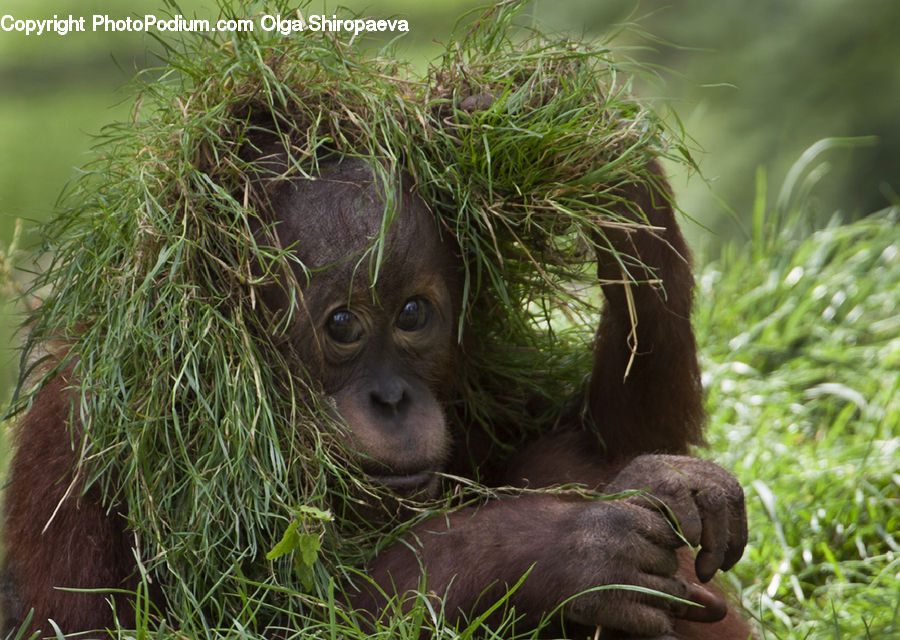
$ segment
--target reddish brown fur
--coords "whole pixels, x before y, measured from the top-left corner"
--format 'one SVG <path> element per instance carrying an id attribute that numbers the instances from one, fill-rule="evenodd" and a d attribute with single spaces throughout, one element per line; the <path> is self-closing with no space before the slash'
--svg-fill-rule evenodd
<path id="1" fill-rule="evenodd" d="M 589 395 L 589 405 L 609 457 L 629 456 L 645 452 L 686 453 L 690 445 L 701 443 L 704 414 L 695 341 L 690 319 L 694 284 L 688 247 L 676 223 L 667 186 L 661 183 L 659 192 L 653 192 L 634 182 L 624 187 L 620 196 L 645 214 L 649 225 L 661 229 L 656 233 L 643 230 L 610 230 L 606 235 L 617 250 L 652 268 L 653 273 L 633 264 L 628 265 L 631 278 L 640 283 L 660 279 L 662 284 L 628 285 L 636 312 L 636 328 L 631 325 L 625 285 L 607 283 L 603 288 L 609 307 L 599 325 Z M 621 281 L 628 278 L 618 263 L 602 253 L 598 258 L 598 275 L 602 280 Z M 661 169 L 654 163 L 651 171 L 661 177 Z"/>
<path id="2" fill-rule="evenodd" d="M 687 247 L 677 227 L 672 210 L 661 191 L 649 191 L 635 184 L 624 186 L 620 195 L 640 208 L 660 231 L 632 230 L 609 232 L 615 246 L 654 268 L 665 286 L 630 285 L 638 322 L 635 352 L 625 284 L 604 284 L 608 307 L 599 325 L 586 413 L 564 421 L 530 444 L 488 480 L 537 488 L 577 481 L 599 489 L 635 471 L 641 485 L 623 487 L 658 491 L 661 499 L 720 491 L 723 499 L 709 516 L 724 508 L 735 522 L 743 515 L 743 495 L 718 467 L 683 457 L 686 466 L 697 464 L 704 471 L 695 477 L 687 473 L 684 486 L 659 475 L 654 456 L 635 458 L 639 453 L 683 453 L 700 440 L 703 416 L 695 342 L 689 321 L 693 283 Z M 390 546 L 372 561 L 367 572 L 384 590 L 396 586 L 399 594 L 418 585 L 424 565 L 428 588 L 444 597 L 447 615 L 477 612 L 529 570 L 534 571 L 509 601 L 532 624 L 568 597 L 592 586 L 631 580 L 636 560 L 646 558 L 663 588 L 671 588 L 675 567 L 683 580 L 698 585 L 690 553 L 675 558 L 670 528 L 659 514 L 635 501 L 586 502 L 580 499 L 543 494 L 493 500 L 479 508 L 466 508 L 418 526 L 412 539 L 416 553 L 402 543 Z M 135 588 L 135 565 L 122 514 L 102 505 L 93 489 L 83 496 L 72 476 L 75 457 L 67 424 L 72 397 L 64 374 L 49 382 L 20 423 L 6 500 L 7 573 L 12 579 L 4 603 L 7 629 L 22 622 L 29 608 L 35 607 L 34 629 L 50 632 L 44 621 L 51 616 L 66 631 L 102 628 L 113 623 L 105 595 L 60 592 L 56 587 Z M 749 627 L 732 612 L 721 622 L 686 622 L 678 617 L 697 615 L 713 619 L 722 613 L 722 597 L 699 587 L 689 589 L 692 599 L 709 605 L 706 614 L 673 609 L 677 638 L 738 640 L 749 637 Z M 583 604 L 567 609 L 569 634 L 592 634 L 591 615 L 622 611 L 621 625 L 632 625 L 644 606 L 626 592 L 617 592 L 603 600 L 579 599 Z M 723 568 L 729 568 L 744 547 L 739 526 L 713 535 L 729 538 Z M 385 603 L 365 586 L 352 604 L 377 615 Z M 598 273 L 603 280 L 624 280 L 619 264 L 600 255 Z M 133 624 L 133 616 L 125 599 L 115 596 L 121 624 Z M 446 379 L 426 381 L 437 398 L 452 384 Z M 671 552 L 645 550 L 649 538 Z M 461 474 L 478 471 L 452 465 L 446 470 Z M 642 281 L 652 275 L 632 268 L 632 276 Z M 365 421 L 365 402 L 352 411 Z M 606 630 L 604 638 L 625 637 Z M 671 621 L 658 628 L 671 632 Z M 345 393 L 337 379 L 335 393 Z M 470 460 L 472 456 L 454 456 L 454 460 Z"/>
<path id="3" fill-rule="evenodd" d="M 110 623 L 109 594 L 68 593 L 64 588 L 135 589 L 135 561 L 126 539 L 123 517 L 102 507 L 96 488 L 83 495 L 77 479 L 73 484 L 73 437 L 67 425 L 72 398 L 66 373 L 50 381 L 34 400 L 34 405 L 18 426 L 15 442 L 16 452 L 9 471 L 9 481 L 6 487 L 4 545 L 6 549 L 6 573 L 15 577 L 15 582 L 4 589 L 3 608 L 6 628 L 19 626 L 33 606 L 37 618 L 53 617 L 70 630 L 102 628 Z M 122 624 L 133 624 L 132 607 L 122 595 L 115 597 Z M 52 630 L 42 624 L 33 626 L 48 633 Z M 73 436 L 77 442 L 78 429 Z"/>

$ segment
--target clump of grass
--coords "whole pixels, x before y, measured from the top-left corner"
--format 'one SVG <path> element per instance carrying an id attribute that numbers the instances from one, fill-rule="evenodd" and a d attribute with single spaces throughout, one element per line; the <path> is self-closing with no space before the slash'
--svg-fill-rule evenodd
<path id="1" fill-rule="evenodd" d="M 265 220 L 265 193 L 247 151 L 262 139 L 275 140 L 288 166 L 268 181 L 313 174 L 323 157 L 366 157 L 386 186 L 406 171 L 462 252 L 465 266 L 463 321 L 473 328 L 461 387 L 466 390 L 453 418 L 534 427 L 523 400 L 539 393 L 552 413 L 583 383 L 598 309 L 590 292 L 593 253 L 602 249 L 603 227 L 622 220 L 617 185 L 651 179 L 646 165 L 678 139 L 648 110 L 630 98 L 608 48 L 548 40 L 513 26 L 517 7 L 504 2 L 478 18 L 424 76 L 417 76 L 388 50 L 369 54 L 330 34 L 305 33 L 302 38 L 262 33 L 197 34 L 166 44 L 167 65 L 144 79 L 132 122 L 110 126 L 99 142 L 97 158 L 65 198 L 66 207 L 47 225 L 49 265 L 33 289 L 47 292 L 33 318 L 26 358 L 49 339 L 69 344 L 68 354 L 58 366 L 74 367 L 82 432 L 74 433 L 82 485 L 99 487 L 108 503 L 129 516 L 144 572 L 165 584 L 170 624 L 189 638 L 228 633 L 250 636 L 277 622 L 294 632 L 335 621 L 335 587 L 372 553 L 371 530 L 345 517 L 361 492 L 374 492 L 340 450 L 326 403 L 301 364 L 280 347 L 287 323 L 268 316 L 257 302 L 259 288 L 276 282 L 290 291 L 300 284 L 282 280 L 292 256 L 266 244 L 250 231 Z M 259 12 L 291 14 L 288 3 L 236 4 L 222 0 L 219 8 L 227 18 Z M 376 280 L 384 252 L 378 237 L 362 259 Z M 479 111 L 461 109 L 472 95 L 490 96 Z M 510 446 L 520 435 L 496 431 L 498 444 Z M 23 407 L 35 389 L 21 388 L 18 406 Z M 430 507 L 429 513 L 450 507 L 450 498 Z M 394 210 L 388 197 L 385 227 Z"/>
<path id="2" fill-rule="evenodd" d="M 888 638 L 900 633 L 900 555 L 897 460 L 900 449 L 900 285 L 900 211 L 891 208 L 844 226 L 836 216 L 825 228 L 811 229 L 811 188 L 822 174 L 819 153 L 798 162 L 774 209 L 766 210 L 764 173 L 759 175 L 760 195 L 755 217 L 753 240 L 748 246 L 730 245 L 700 273 L 695 327 L 705 352 L 704 371 L 711 413 L 710 442 L 724 464 L 736 472 L 747 488 L 751 537 L 747 552 L 736 570 L 744 586 L 743 599 L 772 638 Z M 821 151 L 838 146 L 843 141 L 824 141 L 815 147 Z"/>

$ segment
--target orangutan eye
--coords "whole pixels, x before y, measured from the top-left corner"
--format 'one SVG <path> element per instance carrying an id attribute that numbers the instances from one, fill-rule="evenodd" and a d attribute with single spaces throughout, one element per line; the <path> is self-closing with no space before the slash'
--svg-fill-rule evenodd
<path id="1" fill-rule="evenodd" d="M 362 323 L 358 317 L 347 309 L 338 309 L 332 313 L 326 322 L 326 330 L 330 338 L 336 342 L 342 344 L 353 344 L 361 340 L 364 333 L 364 329 Z"/>
<path id="2" fill-rule="evenodd" d="M 424 328 L 430 320 L 431 312 L 430 304 L 424 299 L 419 297 L 415 297 L 406 301 L 398 315 L 395 323 L 397 328 L 403 331 L 408 332 L 418 331 Z"/>

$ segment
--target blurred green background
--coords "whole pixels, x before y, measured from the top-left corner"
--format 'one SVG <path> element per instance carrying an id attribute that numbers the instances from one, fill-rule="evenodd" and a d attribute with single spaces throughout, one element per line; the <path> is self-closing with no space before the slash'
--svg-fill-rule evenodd
<path id="1" fill-rule="evenodd" d="M 895 637 L 900 619 L 900 558 L 895 534 L 900 523 L 900 478 L 896 472 L 896 452 L 900 446 L 900 326 L 895 310 L 900 304 L 900 245 L 894 213 L 815 235 L 837 211 L 846 223 L 898 202 L 900 187 L 900 36 L 900 3 L 896 0 L 715 0 L 535 0 L 525 14 L 545 31 L 592 38 L 619 32 L 612 44 L 656 73 L 635 83 L 639 93 L 685 127 L 703 176 L 671 176 L 680 204 L 696 222 L 683 225 L 699 255 L 698 336 L 704 351 L 711 410 L 711 455 L 733 469 L 748 488 L 752 544 L 738 570 L 745 597 L 775 637 Z M 23 313 L 4 300 L 28 279 L 27 269 L 3 276 L 17 219 L 25 229 L 16 263 L 28 268 L 27 249 L 40 242 L 33 228 L 50 213 L 63 186 L 91 156 L 92 138 L 104 124 L 128 117 L 134 96 L 126 85 L 137 69 L 154 65 L 158 43 L 144 34 L 79 33 L 34 37 L 0 31 L 0 287 L 0 400 L 7 400 L 14 380 L 16 335 Z M 342 3 L 367 15 L 406 17 L 412 31 L 400 44 L 400 51 L 422 66 L 436 54 L 460 14 L 484 0 L 368 0 Z M 868 143 L 828 148 L 816 160 L 831 165 L 827 174 L 803 200 L 790 225 L 772 219 L 779 184 L 805 149 L 823 137 L 871 137 Z M 108 13 L 117 18 L 146 13 L 161 15 L 160 0 L 135 0 L 124 8 L 107 1 L 1 0 L 0 13 L 33 18 Z M 209 11 L 213 2 L 181 2 L 182 12 Z M 768 192 L 760 197 L 756 186 L 760 175 L 768 176 Z M 337 3 L 318 4 L 311 7 L 331 15 Z M 800 303 L 796 277 L 807 273 Z M 875 266 L 854 264 L 865 253 Z M 7 450 L 0 437 L 0 467 Z"/>

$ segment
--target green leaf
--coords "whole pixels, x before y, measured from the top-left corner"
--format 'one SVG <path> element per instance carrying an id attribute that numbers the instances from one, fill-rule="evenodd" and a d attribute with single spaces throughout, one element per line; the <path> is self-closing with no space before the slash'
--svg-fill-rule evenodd
<path id="1" fill-rule="evenodd" d="M 301 544 L 300 535 L 297 530 L 298 526 L 298 521 L 292 521 L 283 535 L 281 540 L 266 555 L 266 560 L 273 560 L 279 558 L 292 552 Z"/>
<path id="2" fill-rule="evenodd" d="M 333 516 L 329 510 L 322 510 L 310 505 L 300 505 L 298 508 L 298 513 L 301 518 L 305 520 L 305 515 L 315 520 L 324 521 L 333 521 Z"/>
<path id="3" fill-rule="evenodd" d="M 321 543 L 318 535 L 314 534 L 300 534 L 298 544 L 300 552 L 300 556 L 303 562 L 306 566 L 311 567 L 317 559 L 318 553 L 321 547 Z"/>
<path id="4" fill-rule="evenodd" d="M 298 536 L 298 545 L 300 553 L 297 554 L 294 559 L 294 570 L 296 576 L 307 590 L 311 589 L 313 585 L 313 568 L 322 544 L 317 534 L 303 534 Z"/>

